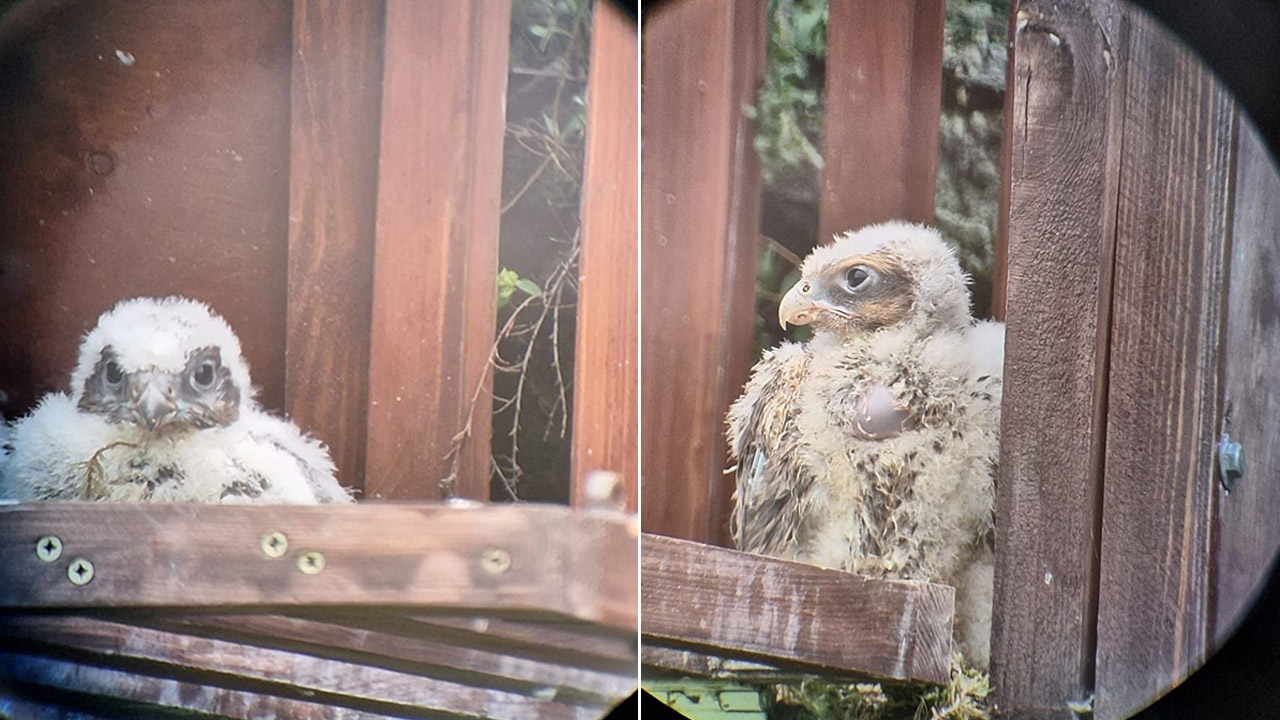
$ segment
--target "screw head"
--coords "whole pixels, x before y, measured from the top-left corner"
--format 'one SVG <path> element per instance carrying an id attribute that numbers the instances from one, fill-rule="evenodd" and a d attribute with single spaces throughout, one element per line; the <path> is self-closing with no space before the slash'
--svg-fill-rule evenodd
<path id="1" fill-rule="evenodd" d="M 86 585 L 94 578 L 94 566 L 88 559 L 82 558 L 76 558 L 71 561 L 67 571 L 68 578 L 73 585 L 82 586 Z"/>
<path id="2" fill-rule="evenodd" d="M 40 538 L 37 542 L 35 547 L 35 551 L 38 558 L 46 563 L 50 563 L 56 561 L 61 556 L 63 548 L 61 540 L 57 536 L 49 535 Z"/>
<path id="3" fill-rule="evenodd" d="M 1220 478 L 1224 488 L 1229 492 L 1235 488 L 1246 469 L 1245 451 L 1241 444 L 1232 440 L 1229 435 L 1224 433 L 1223 437 L 1218 446 L 1218 454 Z"/>
<path id="4" fill-rule="evenodd" d="M 511 558 L 508 552 L 504 550 L 495 548 L 487 550 L 482 555 L 480 565 L 487 572 L 495 575 L 502 574 L 508 571 L 511 565 Z"/>
<path id="5" fill-rule="evenodd" d="M 315 551 L 309 551 L 301 554 L 298 559 L 298 567 L 301 572 L 308 575 L 314 575 L 320 573 L 325 567 L 326 561 L 322 553 Z"/>
<path id="6" fill-rule="evenodd" d="M 269 558 L 277 558 L 281 557 L 286 553 L 288 546 L 288 541 L 287 536 L 280 532 L 268 532 L 263 535 L 260 541 L 260 546 L 263 553 Z"/>

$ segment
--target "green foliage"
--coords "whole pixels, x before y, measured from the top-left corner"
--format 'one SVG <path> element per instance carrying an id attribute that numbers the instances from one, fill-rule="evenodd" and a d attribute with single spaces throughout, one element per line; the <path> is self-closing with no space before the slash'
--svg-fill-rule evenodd
<path id="1" fill-rule="evenodd" d="M 497 279 L 497 308 L 500 310 L 508 305 L 516 290 L 520 291 L 531 297 L 539 297 L 542 292 L 540 287 L 530 279 L 522 278 L 514 271 L 503 267 L 499 272 Z"/>
<path id="2" fill-rule="evenodd" d="M 504 144 L 499 273 L 496 279 L 498 334 L 493 358 L 492 498 L 563 502 L 568 499 L 569 447 L 567 436 L 572 389 L 579 221 L 586 124 L 586 92 L 592 5 L 590 0 L 515 0 L 512 8 L 506 135 Z M 490 422 L 483 409 L 473 411 L 474 422 Z"/>
<path id="3" fill-rule="evenodd" d="M 822 168 L 822 157 L 818 147 L 821 123 L 821 80 L 813 77 L 812 69 L 816 60 L 826 56 L 827 0 L 769 0 L 767 62 L 762 85 L 755 105 L 744 109 L 747 115 L 756 121 L 755 147 L 762 160 L 762 175 L 766 183 L 774 183 L 779 175 L 805 167 Z"/>

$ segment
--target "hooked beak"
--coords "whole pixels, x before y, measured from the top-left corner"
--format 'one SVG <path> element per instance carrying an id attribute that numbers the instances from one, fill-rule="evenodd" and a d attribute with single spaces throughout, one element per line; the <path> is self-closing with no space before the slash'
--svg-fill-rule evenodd
<path id="1" fill-rule="evenodd" d="M 142 423 L 151 431 L 162 425 L 175 415 L 178 409 L 174 401 L 172 384 L 165 379 L 155 376 L 143 376 L 135 387 L 135 413 Z"/>
<path id="2" fill-rule="evenodd" d="M 811 286 L 808 281 L 801 279 L 784 296 L 779 306 L 778 317 L 781 327 L 786 331 L 788 324 L 798 326 L 807 325 L 815 321 L 820 314 L 831 309 L 826 302 L 812 297 L 810 292 Z"/>

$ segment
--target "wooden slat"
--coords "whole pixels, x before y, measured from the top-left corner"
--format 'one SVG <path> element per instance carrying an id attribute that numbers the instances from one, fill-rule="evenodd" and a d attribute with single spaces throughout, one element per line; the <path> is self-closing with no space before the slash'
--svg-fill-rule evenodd
<path id="1" fill-rule="evenodd" d="M 583 480 L 588 472 L 599 469 L 621 474 L 626 489 L 627 509 L 636 510 L 638 499 L 638 378 L 638 285 L 639 263 L 638 226 L 638 31 L 636 23 L 610 2 L 594 4 L 587 112 L 585 164 L 582 203 L 582 245 L 579 272 L 579 293 L 576 338 L 572 454 L 573 503 L 578 506 L 588 503 Z"/>
<path id="2" fill-rule="evenodd" d="M 289 149 L 290 14 L 288 4 L 237 0 L 216 3 L 116 2 L 74 3 L 36 17 L 3 48 L 4 103 L 0 108 L 0 237 L 0 335 L 7 349 L 0 353 L 0 409 L 9 417 L 25 413 L 46 391 L 66 389 L 81 338 L 101 314 L 122 299 L 143 295 L 180 294 L 209 302 L 235 329 L 266 407 L 281 409 L 284 385 L 285 292 Z"/>
<path id="3" fill-rule="evenodd" d="M 413 0 L 389 0 L 387 6 L 370 362 L 366 496 L 370 498 L 435 498 L 441 494 L 437 482 L 450 474 L 448 455 L 455 435 L 465 427 L 477 388 L 481 386 L 468 437 L 461 449 L 455 493 L 466 498 L 489 499 L 491 408 L 487 362 L 495 333 L 497 255 L 510 13 L 510 0 L 469 3 L 424 3 Z"/>
<path id="4" fill-rule="evenodd" d="M 1217 487 L 1218 507 L 1213 569 L 1216 598 L 1213 621 L 1215 646 L 1226 641 L 1262 589 L 1280 547 L 1280 483 L 1280 436 L 1274 419 L 1280 418 L 1280 285 L 1280 170 L 1272 159 L 1255 126 L 1245 120 L 1238 128 L 1231 251 L 1223 355 L 1223 429 L 1246 450 L 1246 473 L 1229 494 Z"/>
<path id="5" fill-rule="evenodd" d="M 1073 717 L 1065 704 L 1086 699 L 1093 686 L 1098 520 L 1106 406 L 1107 352 L 1113 255 L 1114 209 L 1119 150 L 1119 110 L 1123 95 L 1123 59 L 1116 41 L 1124 32 L 1124 19 L 1112 2 L 1019 2 L 1019 21 L 1015 36 L 1015 80 L 1008 259 L 1008 297 L 1001 455 L 997 481 L 995 604 L 991 673 L 998 706 L 1009 718 Z"/>
<path id="6" fill-rule="evenodd" d="M 730 403 L 740 392 L 749 372 L 760 198 L 758 159 L 752 145 L 752 127 L 741 108 L 754 103 L 765 51 L 764 1 L 686 0 L 655 8 L 646 18 L 643 36 L 644 65 L 642 218 L 644 243 L 641 297 L 643 361 L 641 395 L 642 424 L 647 437 L 661 436 L 662 442 L 642 442 L 644 531 L 728 545 L 728 513 L 733 479 L 722 475 L 726 457 L 723 420 Z"/>
<path id="7" fill-rule="evenodd" d="M 747 656 L 765 662 L 803 663 L 809 667 L 880 678 L 940 683 L 949 678 L 954 590 L 947 586 L 918 582 L 868 579 L 851 574 L 647 534 L 642 539 L 642 638 L 666 645 L 677 643 L 706 654 Z"/>
<path id="8" fill-rule="evenodd" d="M 575 708 L 533 697 L 530 693 L 545 688 L 529 688 L 528 694 L 473 683 L 465 684 L 291 652 L 244 646 L 223 640 L 179 634 L 82 617 L 27 617 L 8 617 L 0 631 L 12 646 L 16 640 L 26 653 L 59 647 L 82 659 L 136 674 L 178 677 L 231 690 L 249 690 L 308 699 L 339 707 L 376 709 L 387 714 L 432 711 L 517 720 L 532 717 L 587 718 L 595 716 L 587 707 Z M 597 709 L 607 705 L 597 698 Z"/>
<path id="9" fill-rule="evenodd" d="M 641 659 L 646 679 L 660 673 L 673 673 L 683 676 L 701 676 L 731 679 L 740 682 L 776 683 L 801 681 L 814 673 L 801 667 L 786 668 L 753 661 L 720 657 L 682 648 L 663 647 L 650 640 L 641 648 Z M 823 674 L 824 681 L 833 681 L 837 677 Z M 851 680 L 862 679 L 850 675 Z"/>
<path id="10" fill-rule="evenodd" d="M 1015 98 L 1017 94 L 1016 53 L 1016 43 L 1019 2 L 1010 2 L 1008 10 L 1008 21 L 1006 49 L 1005 93 L 1002 114 L 1002 132 L 997 217 L 997 227 L 991 276 L 992 280 L 990 309 L 992 319 L 1005 322 L 1007 306 L 1008 261 L 1012 184 L 1010 180 L 1013 164 Z"/>
<path id="11" fill-rule="evenodd" d="M 1206 659 L 1210 634 L 1209 538 L 1214 491 L 1218 423 L 1220 324 L 1223 306 L 1225 246 L 1228 232 L 1233 107 L 1228 94 L 1201 63 L 1147 15 L 1132 14 L 1116 241 L 1117 250 L 1108 409 L 1098 620 L 1096 715 L 1100 720 L 1127 717 L 1182 680 Z"/>
<path id="12" fill-rule="evenodd" d="M 227 689 L 170 679 L 144 676 L 122 671 L 14 652 L 0 651 L 0 670 L 7 680 L 43 686 L 55 694 L 73 692 L 104 696 L 146 704 L 132 709 L 134 713 L 147 714 L 152 706 L 171 711 L 178 709 L 206 713 L 238 720 L 263 720 L 280 717 L 302 720 L 375 720 L 385 715 L 256 693 Z"/>
<path id="13" fill-rule="evenodd" d="M 831 0 L 829 13 L 823 156 L 825 162 L 820 193 L 819 242 L 828 242 L 834 233 L 892 219 L 931 223 L 934 215 L 945 10 L 945 0 L 916 0 L 912 2 L 882 2 L 878 0 Z"/>
<path id="14" fill-rule="evenodd" d="M 0 606 L 23 607 L 185 606 L 189 607 L 333 605 L 511 611 L 563 615 L 628 630 L 637 627 L 633 578 L 630 593 L 615 597 L 606 575 L 636 576 L 634 526 L 626 518 L 582 514 L 557 506 L 451 508 L 436 506 L 365 505 L 336 507 L 151 505 L 141 506 L 82 503 L 50 503 L 0 506 Z M 58 562 L 44 563 L 35 554 L 36 539 L 46 535 L 60 536 L 64 550 Z M 68 581 L 68 566 L 74 557 L 86 557 L 96 568 L 91 583 L 79 587 Z M 289 539 L 286 556 L 271 560 L 260 547 L 262 536 L 279 531 Z M 306 551 L 321 551 L 327 563 L 319 574 L 302 574 L 297 563 Z M 487 570 L 483 559 L 490 550 L 506 552 L 510 566 L 500 573 Z"/>
<path id="15" fill-rule="evenodd" d="M 532 655 L 547 658 L 549 649 L 554 649 L 556 661 L 579 666 L 597 666 L 620 672 L 625 667 L 635 668 L 637 642 L 634 633 L 620 634 L 607 628 L 564 622 L 524 622 L 503 618 L 481 617 L 454 617 L 436 615 L 412 617 L 413 621 L 420 631 L 437 634 L 444 630 L 459 634 L 469 646 L 501 649 L 511 654 Z M 566 653 L 559 652 L 561 648 L 570 650 Z"/>
<path id="16" fill-rule="evenodd" d="M 293 651 L 355 663 L 375 665 L 455 681 L 518 692 L 551 687 L 572 693 L 580 700 L 589 699 L 604 704 L 611 700 L 615 701 L 631 691 L 635 679 L 588 668 L 527 659 L 504 648 L 474 647 L 467 635 L 388 632 L 367 629 L 359 619 L 349 625 L 276 615 L 187 615 L 174 622 L 165 618 L 147 624 L 161 628 L 265 647 Z M 369 623 L 378 628 L 378 620 Z"/>
<path id="17" fill-rule="evenodd" d="M 349 487 L 363 488 L 369 375 L 369 346 L 382 58 L 383 8 L 382 3 L 352 3 L 333 0 L 299 0 L 293 4 L 287 326 L 285 354 L 285 407 L 293 421 L 326 442 L 337 466 L 339 480 Z"/>

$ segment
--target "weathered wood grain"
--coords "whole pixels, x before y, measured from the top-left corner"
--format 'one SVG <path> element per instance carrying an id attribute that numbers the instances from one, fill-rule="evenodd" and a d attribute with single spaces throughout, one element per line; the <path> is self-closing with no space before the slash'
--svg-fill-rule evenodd
<path id="1" fill-rule="evenodd" d="M 572 441 L 572 499 L 575 506 L 587 504 L 584 482 L 587 472 L 599 469 L 621 474 L 629 510 L 637 509 L 639 482 L 638 342 L 639 338 L 638 291 L 639 262 L 638 221 L 639 144 L 638 109 L 638 25 L 611 3 L 596 3 L 593 12 L 581 221 L 582 237 L 579 278 Z"/>
<path id="2" fill-rule="evenodd" d="M 636 576 L 634 527 L 626 516 L 586 515 L 559 506 L 449 508 L 440 506 L 368 505 L 335 507 L 152 505 L 48 503 L 0 506 L 0 607 L 81 607 L 178 606 L 197 607 L 334 605 L 517 612 L 566 616 L 628 630 L 636 628 L 634 580 L 626 597 L 605 596 L 620 586 L 599 579 L 607 575 Z M 36 540 L 48 534 L 61 538 L 64 552 L 57 562 L 47 563 L 35 556 Z M 95 566 L 92 582 L 78 587 L 67 580 L 68 566 L 77 557 L 87 558 Z M 272 559 L 260 547 L 264 534 L 282 532 L 289 542 L 285 556 Z M 322 552 L 326 564 L 320 573 L 304 575 L 299 566 L 304 552 Z"/>
<path id="3" fill-rule="evenodd" d="M 473 3 L 422 3 L 409 0 L 387 2 L 370 359 L 366 498 L 439 498 L 439 481 L 451 474 L 449 454 L 455 435 L 470 423 L 470 435 L 461 446 L 455 495 L 477 499 L 489 498 L 491 418 L 488 360 L 495 333 L 496 275 L 510 13 L 510 0 Z"/>
<path id="4" fill-rule="evenodd" d="M 812 668 L 890 679 L 940 683 L 949 677 L 954 590 L 946 586 L 919 582 L 867 579 L 851 574 L 653 535 L 642 538 L 642 639 L 665 645 L 676 643 L 700 653 L 743 656 L 765 662 L 802 663 Z"/>
<path id="5" fill-rule="evenodd" d="M 45 391 L 66 390 L 80 340 L 101 313 L 129 296 L 180 294 L 210 303 L 237 332 L 265 406 L 281 409 L 284 390 L 285 281 L 289 151 L 290 17 L 288 4 L 235 0 L 228 2 L 112 1 L 62 4 L 8 37 L 0 64 L 4 85 L 0 110 L 0 226 L 0 339 L 0 411 L 9 417 L 26 412 Z"/>
<path id="6" fill-rule="evenodd" d="M 641 648 L 642 672 L 645 678 L 674 673 L 683 676 L 699 676 L 732 679 L 738 682 L 763 683 L 775 683 L 798 682 L 813 675 L 812 670 L 794 666 L 787 668 L 783 662 L 775 665 L 733 658 L 724 658 L 683 648 L 664 647 L 648 641 Z M 829 681 L 836 680 L 839 676 L 824 674 L 823 679 Z M 848 679 L 855 681 L 865 679 L 851 674 Z"/>
<path id="7" fill-rule="evenodd" d="M 371 665 L 479 687 L 487 687 L 524 694 L 547 687 L 558 688 L 558 697 L 571 694 L 580 703 L 606 705 L 619 699 L 631 691 L 635 679 L 597 670 L 535 661 L 495 649 L 480 649 L 445 635 L 409 637 L 403 634 L 366 629 L 362 627 L 297 617 L 239 614 L 235 615 L 186 615 L 175 621 L 164 617 L 146 624 L 165 630 L 337 660 L 356 665 Z"/>
<path id="8" fill-rule="evenodd" d="M 141 675 L 58 659 L 46 658 L 23 653 L 0 650 L 0 670 L 8 681 L 42 686 L 55 698 L 66 692 L 84 693 L 121 699 L 139 704 L 130 708 L 132 716 L 158 714 L 165 711 L 184 710 L 240 720 L 263 720 L 280 717 L 302 720 L 377 720 L 386 716 L 380 713 L 362 711 L 258 693 L 203 685 L 179 680 Z"/>
<path id="9" fill-rule="evenodd" d="M 1097 640 L 1096 717 L 1100 720 L 1128 717 L 1182 680 L 1207 658 L 1211 619 L 1209 569 L 1218 423 L 1219 369 L 1234 111 L 1230 96 L 1196 58 L 1148 16 L 1134 12 L 1131 19 L 1116 237 L 1116 262 L 1108 405 Z"/>
<path id="10" fill-rule="evenodd" d="M 742 107 L 754 103 L 765 51 L 764 1 L 688 0 L 655 8 L 646 18 L 643 36 L 644 67 L 642 181 L 643 269 L 641 284 L 641 344 L 645 348 L 641 389 L 644 531 L 728 545 L 728 517 L 733 481 L 722 473 L 726 459 L 724 418 L 730 403 L 739 395 L 749 372 L 760 198 L 758 159 L 752 144 L 753 128 Z"/>
<path id="11" fill-rule="evenodd" d="M 533 657 L 580 667 L 599 667 L 616 673 L 635 669 L 637 641 L 634 633 L 620 633 L 607 628 L 567 622 L 533 622 L 491 617 L 454 617 L 434 615 L 413 617 L 412 621 L 419 632 L 432 636 L 450 635 L 469 646 L 499 649 L 509 654 Z"/>
<path id="12" fill-rule="evenodd" d="M 384 6 L 380 3 L 352 3 L 329 0 L 301 0 L 293 3 L 287 323 L 285 341 L 285 408 L 293 421 L 328 444 L 342 483 L 348 487 L 363 488 L 369 372 L 369 346 L 378 160 Z"/>
<path id="13" fill-rule="evenodd" d="M 993 265 L 991 272 L 992 281 L 990 310 L 992 319 L 1003 322 L 1006 318 L 1011 197 L 1014 135 L 1014 109 L 1018 86 L 1014 69 L 1016 65 L 1016 40 L 1018 19 L 1018 2 L 1010 2 L 1008 12 L 1008 26 L 1006 40 L 1006 62 L 1005 93 L 1002 114 L 1002 132 L 997 217 Z"/>
<path id="14" fill-rule="evenodd" d="M 376 709 L 389 715 L 427 711 L 450 712 L 516 720 L 530 717 L 591 718 L 608 703 L 597 697 L 593 707 L 572 707 L 532 696 L 545 686 L 528 686 L 523 693 L 474 681 L 467 683 L 271 649 L 81 617 L 18 617 L 7 618 L 0 631 L 11 646 L 20 642 L 24 653 L 43 648 L 60 648 L 80 660 L 142 676 L 174 676 L 226 689 L 262 692 L 354 709 Z M 6 670 L 0 665 L 0 678 Z"/>
<path id="15" fill-rule="evenodd" d="M 1125 16 L 1112 2 L 1072 1 L 1016 3 L 1013 105 L 1007 283 L 1007 315 L 1001 455 L 997 481 L 995 604 L 991 675 L 999 710 L 1008 718 L 1072 718 L 1066 703 L 1085 699 L 1093 687 L 1099 509 L 1106 412 L 1107 352 L 1123 83 Z"/>
<path id="16" fill-rule="evenodd" d="M 918 0 L 914 2 L 879 2 L 875 0 L 832 0 L 829 11 L 822 183 L 820 190 L 819 243 L 829 242 L 834 233 L 892 219 L 931 223 L 934 213 L 940 107 L 945 0 Z"/>
<path id="17" fill-rule="evenodd" d="M 1214 646 L 1219 646 L 1229 638 L 1265 583 L 1280 546 L 1280 483 L 1280 436 L 1276 424 L 1280 411 L 1280 298 L 1280 171 L 1254 126 L 1246 121 L 1239 122 L 1226 309 L 1222 383 L 1223 407 L 1222 429 L 1246 450 L 1246 473 L 1229 494 L 1218 485 L 1213 574 L 1215 596 L 1213 626 Z"/>

